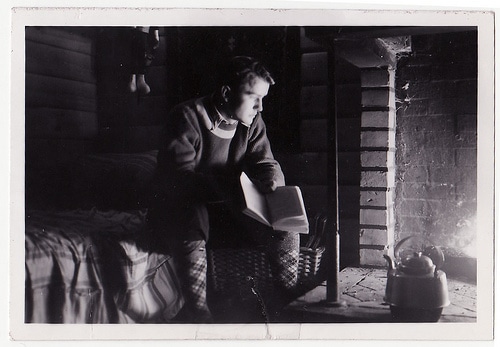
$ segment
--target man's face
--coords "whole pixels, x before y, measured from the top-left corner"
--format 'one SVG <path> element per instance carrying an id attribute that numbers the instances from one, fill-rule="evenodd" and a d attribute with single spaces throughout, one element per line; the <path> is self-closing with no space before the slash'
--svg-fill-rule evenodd
<path id="1" fill-rule="evenodd" d="M 263 108 L 262 102 L 264 97 L 268 94 L 269 88 L 269 83 L 258 77 L 254 77 L 247 82 L 240 86 L 238 90 L 232 91 L 228 100 L 227 108 L 232 118 L 247 125 L 250 125 L 258 112 L 262 112 Z"/>

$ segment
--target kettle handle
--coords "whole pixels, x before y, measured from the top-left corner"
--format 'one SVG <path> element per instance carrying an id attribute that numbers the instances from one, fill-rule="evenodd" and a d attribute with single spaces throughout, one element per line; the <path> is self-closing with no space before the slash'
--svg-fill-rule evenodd
<path id="1" fill-rule="evenodd" d="M 440 269 L 444 263 L 444 255 L 440 247 L 434 245 L 432 241 L 426 237 L 422 235 L 410 235 L 400 240 L 394 249 L 394 256 L 398 258 L 398 254 L 399 250 L 404 243 L 410 239 L 412 239 L 416 238 L 428 242 L 437 253 L 438 258 L 435 257 L 437 256 L 431 257 L 431 258 L 435 264 L 436 268 L 436 269 Z M 422 252 L 426 255 L 429 255 L 424 252 Z"/>

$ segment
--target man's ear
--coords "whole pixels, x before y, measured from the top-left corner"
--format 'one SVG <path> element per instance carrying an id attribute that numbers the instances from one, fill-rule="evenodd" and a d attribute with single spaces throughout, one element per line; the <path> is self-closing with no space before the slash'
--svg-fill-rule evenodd
<path id="1" fill-rule="evenodd" d="M 221 96 L 224 101 L 224 102 L 228 102 L 230 97 L 231 92 L 231 88 L 229 86 L 225 85 L 221 87 Z"/>

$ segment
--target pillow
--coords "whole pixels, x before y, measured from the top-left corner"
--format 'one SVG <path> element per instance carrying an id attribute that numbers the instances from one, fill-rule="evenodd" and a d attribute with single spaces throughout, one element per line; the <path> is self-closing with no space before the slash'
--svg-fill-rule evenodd
<path id="1" fill-rule="evenodd" d="M 72 190 L 73 202 L 80 207 L 97 207 L 101 209 L 117 209 L 122 210 L 146 207 L 151 191 L 151 184 L 156 166 L 157 150 L 140 153 L 110 153 L 86 155 L 77 160 L 72 168 Z"/>

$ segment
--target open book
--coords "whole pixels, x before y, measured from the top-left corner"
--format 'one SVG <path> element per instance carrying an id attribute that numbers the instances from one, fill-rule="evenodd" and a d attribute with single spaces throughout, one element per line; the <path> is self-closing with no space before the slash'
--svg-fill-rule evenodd
<path id="1" fill-rule="evenodd" d="M 309 225 L 301 192 L 298 186 L 283 186 L 279 187 L 273 192 L 266 194 L 262 194 L 248 176 L 243 172 L 240 177 L 240 181 L 243 193 L 244 201 L 243 213 L 271 227 L 276 230 L 304 233 L 308 233 Z"/>

